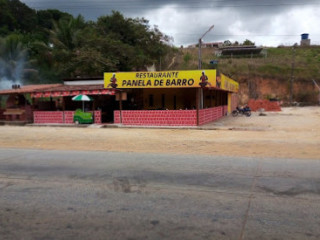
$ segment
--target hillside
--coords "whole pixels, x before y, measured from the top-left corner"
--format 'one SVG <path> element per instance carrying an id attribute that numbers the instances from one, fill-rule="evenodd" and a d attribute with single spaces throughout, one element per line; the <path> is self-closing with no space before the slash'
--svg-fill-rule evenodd
<path id="1" fill-rule="evenodd" d="M 250 98 L 278 98 L 286 102 L 289 98 L 289 94 L 291 75 L 293 73 L 294 80 L 293 91 L 293 97 L 294 101 L 308 103 L 318 103 L 318 89 L 313 85 L 312 78 L 320 84 L 320 46 L 312 46 L 310 47 L 296 47 L 294 51 L 291 47 L 273 48 L 268 48 L 264 49 L 264 56 L 258 57 L 238 57 L 234 58 L 226 57 L 216 57 L 214 48 L 206 48 L 202 49 L 202 58 L 203 68 L 213 68 L 214 66 L 210 64 L 210 60 L 217 60 L 218 64 L 216 67 L 219 71 L 230 76 L 240 83 L 241 91 L 241 100 L 244 104 Z M 179 50 L 175 57 L 175 64 L 171 64 L 172 69 L 198 69 L 198 48 L 189 48 Z M 292 72 L 292 64 L 294 61 L 294 67 Z"/>

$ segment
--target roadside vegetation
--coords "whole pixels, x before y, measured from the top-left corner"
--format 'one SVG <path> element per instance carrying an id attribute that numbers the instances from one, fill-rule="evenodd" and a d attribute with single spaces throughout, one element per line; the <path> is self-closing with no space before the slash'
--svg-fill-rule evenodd
<path id="1" fill-rule="evenodd" d="M 293 100 L 301 104 L 311 105 L 319 103 L 319 91 L 314 85 L 312 79 L 320 84 L 320 46 L 315 46 L 305 47 L 295 46 L 295 48 L 291 47 L 265 47 L 260 55 L 256 56 L 246 55 L 242 55 L 233 57 L 227 56 L 216 56 L 218 49 L 210 48 L 202 48 L 202 65 L 204 69 L 215 69 L 229 76 L 239 82 L 242 90 L 240 94 L 241 103 L 246 104 L 249 98 L 270 99 L 277 98 L 282 100 L 287 104 L 290 100 L 290 89 L 291 79 L 293 79 Z M 175 60 L 174 69 L 198 69 L 198 48 L 181 48 L 178 55 Z M 266 87 L 265 89 L 270 89 L 268 86 L 272 80 L 272 85 L 278 87 L 273 87 L 268 92 L 261 90 L 261 87 Z M 217 65 L 210 64 L 211 61 L 219 63 Z"/>
<path id="2" fill-rule="evenodd" d="M 294 63 L 293 70 L 294 79 L 301 81 L 310 81 L 310 79 L 320 79 L 320 46 L 311 46 L 309 47 L 294 47 L 294 51 L 292 47 L 264 48 L 262 55 L 254 56 L 219 57 L 215 55 L 216 50 L 211 48 L 206 48 L 202 49 L 202 63 L 205 68 L 216 68 L 220 71 L 236 79 L 247 77 L 275 78 L 281 80 L 286 80 L 291 77 L 292 63 Z M 198 48 L 193 49 L 181 49 L 180 54 L 180 60 L 177 59 L 178 64 L 174 66 L 178 69 L 198 69 Z M 213 65 L 209 63 L 213 60 L 218 60 L 218 65 Z"/>

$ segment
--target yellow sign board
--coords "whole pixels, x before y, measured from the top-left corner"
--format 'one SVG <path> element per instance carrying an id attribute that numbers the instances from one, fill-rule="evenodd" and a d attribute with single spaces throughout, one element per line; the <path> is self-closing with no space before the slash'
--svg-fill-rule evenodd
<path id="1" fill-rule="evenodd" d="M 108 73 L 104 73 L 104 82 L 105 88 L 198 88 L 202 87 L 205 88 L 216 87 L 216 70 L 194 70 L 192 71 L 171 71 L 149 72 L 124 72 Z"/>
<path id="2" fill-rule="evenodd" d="M 218 88 L 232 92 L 238 92 L 239 88 L 239 83 L 238 83 L 230 78 L 222 74 L 221 73 L 221 77 L 218 77 L 217 80 L 217 88 Z"/>

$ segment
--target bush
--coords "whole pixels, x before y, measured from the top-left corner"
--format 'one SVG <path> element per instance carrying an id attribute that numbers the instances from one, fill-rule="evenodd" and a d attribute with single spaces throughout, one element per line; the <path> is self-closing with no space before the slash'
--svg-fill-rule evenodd
<path id="1" fill-rule="evenodd" d="M 190 62 L 189 61 L 192 59 L 192 55 L 190 53 L 186 53 L 183 58 L 183 59 L 186 64 Z"/>

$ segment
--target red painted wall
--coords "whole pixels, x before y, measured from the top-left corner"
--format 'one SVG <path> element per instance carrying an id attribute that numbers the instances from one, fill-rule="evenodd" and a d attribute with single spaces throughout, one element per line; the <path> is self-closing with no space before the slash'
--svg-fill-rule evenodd
<path id="1" fill-rule="evenodd" d="M 43 123 L 64 123 L 63 118 L 63 113 L 61 110 L 60 112 L 56 111 L 34 111 L 34 123 L 40 124 Z"/>
<path id="2" fill-rule="evenodd" d="M 74 111 L 34 111 L 33 114 L 34 119 L 34 123 L 39 124 L 53 123 L 66 124 L 73 124 L 73 119 Z M 101 124 L 101 111 L 94 111 L 94 123 L 99 124 Z"/>
<path id="3" fill-rule="evenodd" d="M 220 106 L 212 108 L 204 109 L 199 110 L 199 125 L 202 125 L 216 120 L 226 115 L 227 113 L 228 107 L 226 106 Z"/>
<path id="4" fill-rule="evenodd" d="M 64 123 L 69 124 L 73 124 L 73 121 L 74 111 L 64 111 Z"/>
<path id="5" fill-rule="evenodd" d="M 197 122 L 196 115 L 196 110 L 140 110 L 142 111 L 136 110 L 130 111 L 124 110 L 126 111 L 122 111 L 122 124 L 126 125 L 130 125 L 163 126 L 196 126 Z M 120 111 L 114 111 L 114 123 L 120 123 Z"/>
<path id="6" fill-rule="evenodd" d="M 94 123 L 97 124 L 101 124 L 102 122 L 101 115 L 101 111 L 94 111 Z"/>
<path id="7" fill-rule="evenodd" d="M 125 110 L 122 113 L 122 125 L 134 125 L 157 126 L 197 126 L 197 119 L 196 110 L 140 110 L 142 111 L 136 110 L 131 111 Z M 221 106 L 213 108 L 199 110 L 199 126 L 204 124 L 218 119 L 227 114 L 227 106 Z M 114 111 L 114 123 L 119 125 L 120 121 L 120 111 Z"/>

